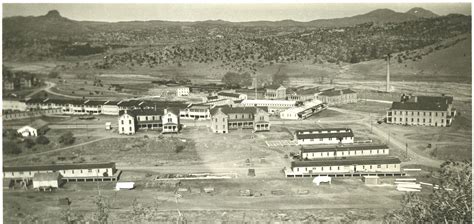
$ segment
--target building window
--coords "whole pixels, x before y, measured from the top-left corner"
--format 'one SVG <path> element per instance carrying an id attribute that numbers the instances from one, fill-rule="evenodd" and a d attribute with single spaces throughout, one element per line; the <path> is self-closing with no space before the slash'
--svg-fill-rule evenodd
<path id="1" fill-rule="evenodd" d="M 124 123 L 124 121 L 122 119 L 121 122 L 122 126 Z"/>
<path id="2" fill-rule="evenodd" d="M 131 120 L 129 120 L 129 124 L 131 124 Z"/>
<path id="3" fill-rule="evenodd" d="M 223 125 L 223 129 L 225 129 L 225 125 Z"/>
<path id="4" fill-rule="evenodd" d="M 381 168 L 381 165 L 377 165 L 377 168 Z"/>
<path id="5" fill-rule="evenodd" d="M 122 132 L 124 132 L 124 127 L 122 127 Z"/>
<path id="6" fill-rule="evenodd" d="M 132 131 L 132 129 L 133 128 L 129 127 L 129 130 Z"/>

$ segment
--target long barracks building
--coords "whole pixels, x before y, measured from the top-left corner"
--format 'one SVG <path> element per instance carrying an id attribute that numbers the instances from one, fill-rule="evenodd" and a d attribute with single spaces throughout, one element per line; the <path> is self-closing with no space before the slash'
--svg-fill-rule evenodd
<path id="1" fill-rule="evenodd" d="M 316 144 L 338 144 L 342 143 L 343 144 L 354 143 L 354 135 L 351 129 L 347 128 L 331 128 L 329 129 L 317 129 L 299 130 L 295 131 L 294 139 L 298 145 Z"/>
<path id="2" fill-rule="evenodd" d="M 386 122 L 389 124 L 414 125 L 441 127 L 446 127 L 451 125 L 454 117 L 456 114 L 456 110 L 452 107 L 453 97 L 451 96 L 410 96 L 402 95 L 400 102 L 393 102 L 391 108 L 387 111 L 386 118 Z"/>
<path id="3" fill-rule="evenodd" d="M 285 170 L 285 175 L 288 177 L 300 177 L 323 176 L 345 176 L 378 175 L 401 176 L 403 175 L 400 165 L 401 163 L 400 158 L 395 157 L 366 156 L 368 157 L 353 157 L 345 159 L 323 159 L 313 160 L 293 161 L 290 168 Z"/>
<path id="4" fill-rule="evenodd" d="M 386 145 L 379 145 L 372 144 L 368 145 L 360 145 L 338 146 L 334 146 L 330 147 L 326 146 L 322 147 L 301 147 L 301 159 L 316 159 L 341 158 L 361 156 L 376 156 L 389 155 L 389 147 Z"/>

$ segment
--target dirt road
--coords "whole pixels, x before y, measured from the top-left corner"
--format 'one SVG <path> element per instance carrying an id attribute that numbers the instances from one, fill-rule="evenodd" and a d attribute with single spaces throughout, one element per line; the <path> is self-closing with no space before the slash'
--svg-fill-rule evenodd
<path id="1" fill-rule="evenodd" d="M 341 113 L 352 114 L 357 114 L 366 117 L 357 123 L 365 126 L 369 129 L 381 139 L 385 139 L 389 138 L 389 145 L 392 148 L 396 148 L 402 152 L 408 151 L 408 157 L 411 158 L 411 161 L 405 163 L 408 164 L 420 164 L 432 167 L 438 168 L 442 162 L 438 160 L 434 159 L 418 154 L 409 147 L 406 147 L 406 141 L 405 141 L 394 136 L 390 135 L 390 129 L 382 129 L 375 125 L 371 124 L 372 120 L 370 120 L 370 113 L 360 112 L 336 108 L 329 108 L 336 111 Z"/>

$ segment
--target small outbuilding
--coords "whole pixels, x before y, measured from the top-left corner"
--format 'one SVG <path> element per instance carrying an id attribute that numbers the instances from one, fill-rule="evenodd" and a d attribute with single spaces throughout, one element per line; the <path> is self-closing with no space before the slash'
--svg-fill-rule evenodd
<path id="1" fill-rule="evenodd" d="M 362 178 L 365 184 L 368 185 L 378 185 L 379 183 L 379 177 L 377 176 L 363 176 Z"/>
<path id="2" fill-rule="evenodd" d="M 33 188 L 38 190 L 45 189 L 52 189 L 59 188 L 61 181 L 62 177 L 60 173 L 58 172 L 49 172 L 47 173 L 38 173 L 34 174 L 33 179 Z"/>
<path id="3" fill-rule="evenodd" d="M 133 185 L 136 183 L 132 182 L 117 182 L 116 185 L 115 190 L 123 190 L 121 189 L 129 190 L 134 189 L 135 186 Z"/>
<path id="4" fill-rule="evenodd" d="M 23 126 L 16 131 L 24 137 L 37 136 L 45 134 L 48 129 L 48 124 L 46 121 L 39 119 L 37 120 L 36 120 L 29 125 Z"/>
<path id="5" fill-rule="evenodd" d="M 314 183 L 318 186 L 323 182 L 331 184 L 331 180 L 332 178 L 328 176 L 318 176 L 313 179 L 313 183 Z"/>
<path id="6" fill-rule="evenodd" d="M 112 125 L 111 122 L 106 122 L 105 125 L 105 129 L 107 130 L 111 130 L 112 129 Z"/>

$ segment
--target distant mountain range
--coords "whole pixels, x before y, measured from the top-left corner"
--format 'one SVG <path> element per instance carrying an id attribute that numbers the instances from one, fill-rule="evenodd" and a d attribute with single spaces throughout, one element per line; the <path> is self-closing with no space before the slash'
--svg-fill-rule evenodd
<path id="1" fill-rule="evenodd" d="M 388 9 L 380 9 L 372 11 L 368 13 L 349 17 L 330 19 L 322 19 L 305 22 L 301 22 L 292 20 L 270 21 L 231 22 L 220 20 L 212 20 L 192 22 L 160 21 L 160 20 L 145 21 L 107 22 L 81 21 L 71 20 L 61 16 L 57 10 L 49 11 L 46 15 L 34 17 L 33 16 L 25 17 L 18 16 L 3 18 L 4 35 L 28 34 L 33 35 L 37 33 L 62 35 L 60 34 L 81 34 L 79 33 L 101 30 L 106 30 L 110 31 L 117 30 L 123 30 L 133 28 L 150 28 L 162 26 L 174 26 L 211 25 L 249 26 L 295 27 L 293 26 L 308 27 L 342 27 L 353 26 L 358 24 L 372 22 L 377 24 L 381 24 L 395 22 L 401 22 L 426 18 L 438 17 L 438 15 L 428 10 L 416 7 L 404 13 L 395 11 Z"/>

